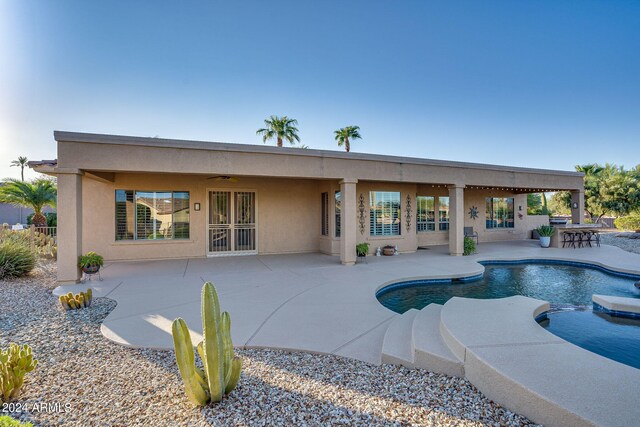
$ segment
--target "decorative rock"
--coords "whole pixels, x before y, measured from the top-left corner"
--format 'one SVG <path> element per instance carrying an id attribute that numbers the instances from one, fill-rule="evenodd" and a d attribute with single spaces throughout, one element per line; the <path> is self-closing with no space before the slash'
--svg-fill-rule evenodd
<path id="1" fill-rule="evenodd" d="M 114 301 L 96 297 L 92 309 L 66 312 L 57 309 L 58 301 L 50 292 L 55 286 L 55 267 L 46 264 L 28 278 L 0 282 L 0 347 L 12 341 L 30 343 L 37 358 L 47 362 L 38 366 L 26 380 L 22 395 L 17 401 L 31 406 L 35 403 L 70 405 L 68 412 L 19 412 L 7 414 L 17 419 L 38 425 L 93 426 L 126 425 L 138 426 L 261 425 L 356 425 L 368 426 L 391 425 L 464 426 L 492 425 L 509 426 L 531 426 L 527 419 L 508 411 L 487 399 L 466 380 L 389 365 L 377 366 L 337 356 L 264 350 L 236 350 L 246 363 L 237 389 L 219 404 L 197 409 L 187 401 L 172 351 L 125 348 L 107 340 L 100 334 L 100 323 L 116 305 Z"/>

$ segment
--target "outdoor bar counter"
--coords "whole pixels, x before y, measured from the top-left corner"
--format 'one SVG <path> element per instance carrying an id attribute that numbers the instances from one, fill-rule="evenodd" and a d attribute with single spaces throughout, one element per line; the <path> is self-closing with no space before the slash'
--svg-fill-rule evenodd
<path id="1" fill-rule="evenodd" d="M 563 244 L 563 239 L 562 235 L 564 232 L 589 231 L 601 231 L 601 226 L 598 224 L 566 224 L 564 225 L 554 225 L 555 232 L 551 238 L 550 246 L 556 248 L 562 248 Z"/>

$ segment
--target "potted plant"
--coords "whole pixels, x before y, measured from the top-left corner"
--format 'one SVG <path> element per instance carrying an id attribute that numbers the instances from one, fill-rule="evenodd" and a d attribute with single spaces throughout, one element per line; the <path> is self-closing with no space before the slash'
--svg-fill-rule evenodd
<path id="1" fill-rule="evenodd" d="M 357 257 L 366 257 L 369 251 L 369 247 L 370 247 L 369 243 L 364 242 L 366 243 L 361 243 L 356 245 L 356 251 Z"/>
<path id="2" fill-rule="evenodd" d="M 554 227 L 549 225 L 542 225 L 536 229 L 539 235 L 540 243 L 541 247 L 546 248 L 550 247 L 550 241 L 555 231 Z"/>
<path id="3" fill-rule="evenodd" d="M 395 247 L 391 245 L 387 245 L 383 247 L 382 251 L 384 256 L 391 256 L 395 254 Z"/>
<path id="4" fill-rule="evenodd" d="M 100 269 L 100 267 L 104 265 L 104 261 L 103 257 L 95 252 L 88 252 L 88 253 L 79 257 L 78 265 L 84 273 L 89 274 L 93 274 L 97 273 Z"/>

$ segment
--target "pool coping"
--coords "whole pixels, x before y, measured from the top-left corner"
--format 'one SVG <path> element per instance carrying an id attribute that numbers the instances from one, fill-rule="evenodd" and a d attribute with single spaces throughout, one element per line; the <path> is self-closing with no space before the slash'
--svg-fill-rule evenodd
<path id="1" fill-rule="evenodd" d="M 442 306 L 441 333 L 447 344 L 464 363 L 465 377 L 489 398 L 516 412 L 526 416 L 535 422 L 550 426 L 569 426 L 600 425 L 622 426 L 633 425 L 640 415 L 640 407 L 633 404 L 640 379 L 640 370 L 604 357 L 575 345 L 551 333 L 534 320 L 548 311 L 548 302 L 520 296 L 498 299 L 474 299 L 454 297 Z"/>

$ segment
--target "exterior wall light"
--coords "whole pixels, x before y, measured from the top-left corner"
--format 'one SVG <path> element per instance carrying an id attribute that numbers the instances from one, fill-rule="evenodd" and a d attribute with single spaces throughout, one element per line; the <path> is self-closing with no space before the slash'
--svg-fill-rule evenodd
<path id="1" fill-rule="evenodd" d="M 200 211 L 201 207 L 201 204 L 196 202 L 195 204 L 194 202 L 194 211 Z"/>
<path id="2" fill-rule="evenodd" d="M 577 202 L 573 202 L 572 207 L 574 209 L 578 209 L 578 204 Z"/>

